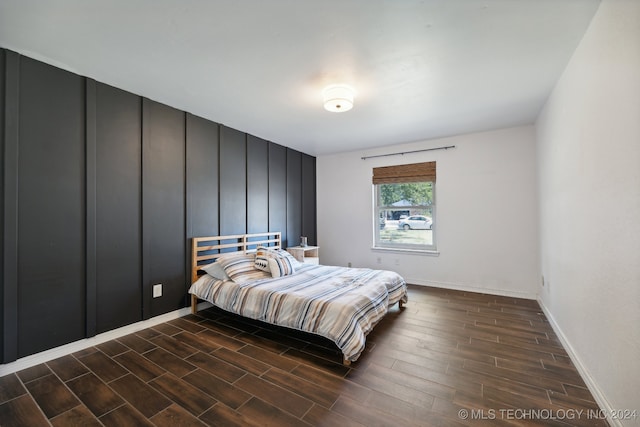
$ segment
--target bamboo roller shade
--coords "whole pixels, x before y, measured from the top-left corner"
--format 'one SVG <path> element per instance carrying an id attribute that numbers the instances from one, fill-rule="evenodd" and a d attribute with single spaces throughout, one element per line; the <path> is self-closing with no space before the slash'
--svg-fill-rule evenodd
<path id="1" fill-rule="evenodd" d="M 436 161 L 428 162 L 381 167 L 373 168 L 373 184 L 383 184 L 402 183 L 424 181 L 436 181 Z"/>

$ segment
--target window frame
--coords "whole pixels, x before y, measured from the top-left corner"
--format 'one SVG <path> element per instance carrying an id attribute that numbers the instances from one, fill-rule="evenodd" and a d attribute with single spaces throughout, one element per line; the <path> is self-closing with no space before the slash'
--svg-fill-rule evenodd
<path id="1" fill-rule="evenodd" d="M 436 179 L 437 165 L 435 161 L 376 167 L 372 169 L 372 179 L 373 189 L 372 193 L 373 201 L 373 249 L 389 251 L 402 251 L 427 254 L 437 254 L 437 234 Z M 408 213 L 408 217 L 415 215 L 420 211 L 429 211 L 432 222 L 431 235 L 431 244 L 395 243 L 381 240 L 380 218 L 383 211 L 394 210 L 401 210 L 396 206 L 387 206 L 381 205 L 381 186 L 389 184 L 407 184 L 431 182 L 431 199 L 429 205 L 414 205 L 403 207 Z"/>

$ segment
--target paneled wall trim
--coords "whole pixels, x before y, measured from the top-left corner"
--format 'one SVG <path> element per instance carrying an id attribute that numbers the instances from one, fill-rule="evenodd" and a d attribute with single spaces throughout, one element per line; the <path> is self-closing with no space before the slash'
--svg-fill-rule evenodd
<path id="1" fill-rule="evenodd" d="M 3 363 L 86 338 L 187 306 L 189 239 L 196 236 L 281 230 L 284 244 L 297 244 L 300 235 L 307 235 L 311 243 L 316 243 L 316 211 L 315 158 L 85 77 L 71 73 L 4 49 L 0 49 L 0 224 L 0 289 L 0 351 Z M 163 284 L 163 296 L 152 299 L 152 286 Z"/>

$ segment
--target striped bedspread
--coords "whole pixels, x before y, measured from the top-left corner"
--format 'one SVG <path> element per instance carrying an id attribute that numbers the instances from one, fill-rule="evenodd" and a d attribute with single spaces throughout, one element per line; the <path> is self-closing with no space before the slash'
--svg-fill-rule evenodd
<path id="1" fill-rule="evenodd" d="M 407 290 L 405 281 L 396 273 L 390 271 L 302 264 L 293 275 L 259 280 L 243 285 L 227 280 L 220 280 L 208 275 L 201 276 L 191 287 L 188 292 L 225 310 L 250 318 L 323 336 L 335 342 L 347 360 L 356 361 L 364 349 L 366 336 L 382 317 L 387 313 L 388 307 L 399 301 L 407 302 Z"/>

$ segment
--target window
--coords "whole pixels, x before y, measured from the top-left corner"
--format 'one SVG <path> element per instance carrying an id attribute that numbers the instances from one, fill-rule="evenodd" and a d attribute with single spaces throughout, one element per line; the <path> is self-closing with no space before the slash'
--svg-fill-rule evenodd
<path id="1" fill-rule="evenodd" d="M 420 163 L 373 168 L 373 180 L 375 203 L 374 217 L 376 221 L 375 234 L 375 248 L 432 251 L 436 251 L 435 230 L 435 200 L 436 162 Z"/>

